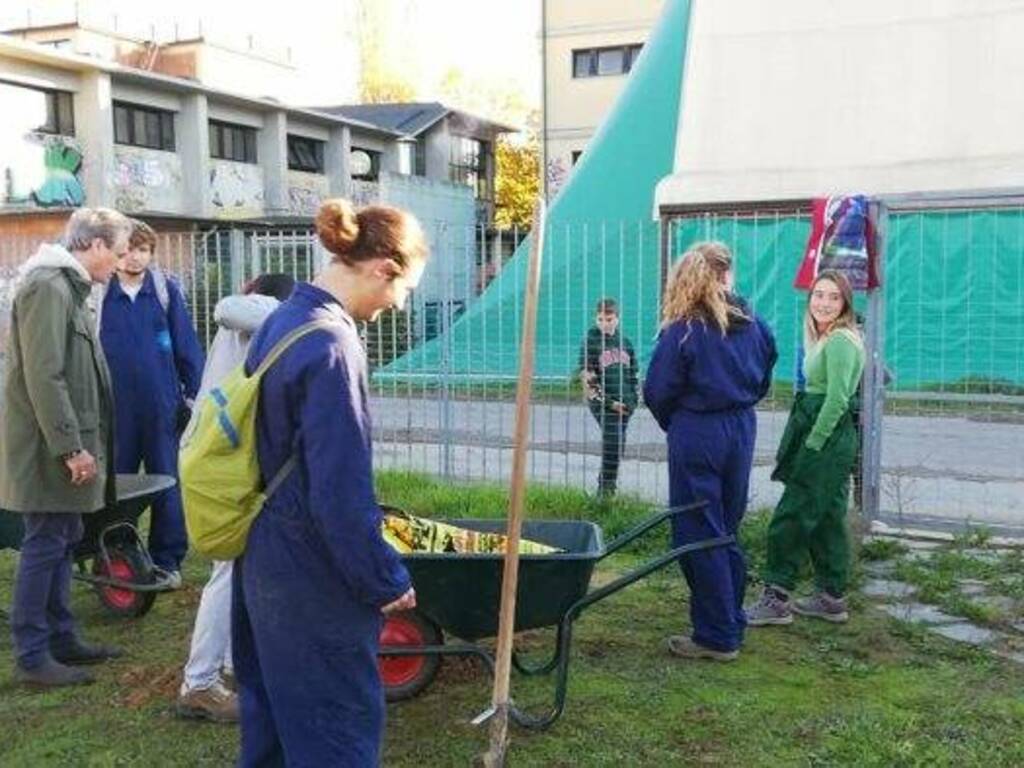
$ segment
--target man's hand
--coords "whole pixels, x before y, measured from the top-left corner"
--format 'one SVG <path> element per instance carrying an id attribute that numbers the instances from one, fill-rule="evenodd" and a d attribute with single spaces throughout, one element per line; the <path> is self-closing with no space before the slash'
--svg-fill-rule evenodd
<path id="1" fill-rule="evenodd" d="M 617 401 L 613 401 L 610 406 L 612 410 L 622 415 L 627 415 L 629 412 L 629 408 L 624 403 Z"/>
<path id="2" fill-rule="evenodd" d="M 93 456 L 87 450 L 82 450 L 66 460 L 65 464 L 69 471 L 71 483 L 76 486 L 84 485 L 90 482 L 96 477 L 98 470 L 97 464 Z"/>
<path id="3" fill-rule="evenodd" d="M 580 372 L 580 377 L 583 388 L 583 392 L 585 401 L 592 401 L 600 398 L 600 391 L 597 385 L 597 375 L 592 371 L 584 370 Z"/>
<path id="4" fill-rule="evenodd" d="M 381 609 L 383 614 L 387 614 L 406 610 L 410 610 L 416 607 L 416 597 L 414 588 L 410 587 L 409 590 L 396 600 L 386 605 Z"/>

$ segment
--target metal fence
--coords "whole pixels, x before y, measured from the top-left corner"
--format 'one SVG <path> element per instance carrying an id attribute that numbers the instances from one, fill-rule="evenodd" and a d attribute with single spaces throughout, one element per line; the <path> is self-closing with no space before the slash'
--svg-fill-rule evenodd
<path id="1" fill-rule="evenodd" d="M 886 363 L 894 377 L 887 393 L 881 443 L 867 459 L 880 465 L 881 517 L 919 525 L 985 524 L 995 529 L 1024 526 L 1024 206 L 1005 202 L 939 207 L 892 201 L 885 273 Z M 736 253 L 738 288 L 776 329 L 781 354 L 773 392 L 758 410 L 758 433 L 751 489 L 751 507 L 773 506 L 782 489 L 768 479 L 795 382 L 803 299 L 791 286 L 808 230 L 806 214 L 798 210 L 696 212 L 667 223 L 627 222 L 560 226 L 549 231 L 543 268 L 528 468 L 530 481 L 594 491 L 601 463 L 601 429 L 585 402 L 576 367 L 584 334 L 593 321 L 595 300 L 610 296 L 620 303 L 622 331 L 635 344 L 643 368 L 657 332 L 663 246 L 670 259 L 694 239 L 723 239 Z M 508 259 L 521 233 L 495 234 L 428 224 L 434 256 L 423 283 L 404 313 L 391 312 L 364 329 L 370 361 L 377 467 L 421 472 L 457 481 L 507 482 L 511 472 L 515 374 L 524 270 L 523 258 Z M 182 281 L 202 340 L 213 338 L 212 313 L 217 301 L 262 272 L 283 272 L 308 280 L 318 269 L 324 254 L 308 230 L 225 230 L 160 236 L 158 262 Z M 618 481 L 619 491 L 659 502 L 667 501 L 668 481 L 664 436 L 643 406 L 630 420 Z M 0 291 L 33 247 L 32 241 L 0 238 Z"/>

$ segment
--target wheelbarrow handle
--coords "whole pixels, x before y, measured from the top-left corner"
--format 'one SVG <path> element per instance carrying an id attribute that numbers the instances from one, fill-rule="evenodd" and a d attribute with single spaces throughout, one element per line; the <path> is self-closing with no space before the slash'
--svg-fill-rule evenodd
<path id="1" fill-rule="evenodd" d="M 706 499 L 689 504 L 667 508 L 645 520 L 617 538 L 608 546 L 596 561 L 600 561 L 625 547 L 665 521 L 678 515 L 690 513 L 708 507 Z"/>

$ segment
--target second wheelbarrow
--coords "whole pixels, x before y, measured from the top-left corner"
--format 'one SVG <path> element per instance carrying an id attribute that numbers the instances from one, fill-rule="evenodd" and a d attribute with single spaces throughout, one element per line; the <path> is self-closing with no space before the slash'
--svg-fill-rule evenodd
<path id="1" fill-rule="evenodd" d="M 732 535 L 708 539 L 669 549 L 599 588 L 589 589 L 594 566 L 676 515 L 693 514 L 707 505 L 702 502 L 659 512 L 605 546 L 601 529 L 595 523 L 583 521 L 526 521 L 523 526 L 522 537 L 558 548 L 556 553 L 520 556 L 515 625 L 516 632 L 547 627 L 557 627 L 554 653 L 544 664 L 530 665 L 513 652 L 514 669 L 525 675 L 556 674 L 554 705 L 546 714 L 535 716 L 512 707 L 511 716 L 518 725 L 533 729 L 546 729 L 560 717 L 565 707 L 573 623 L 585 609 L 671 564 L 688 553 L 726 546 L 736 541 Z M 476 641 L 497 635 L 504 555 L 500 554 L 413 553 L 402 556 L 417 593 L 417 609 L 387 617 L 381 634 L 380 671 L 388 701 L 412 698 L 431 683 L 443 656 L 470 656 L 478 658 L 493 672 L 493 652 Z M 463 528 L 484 532 L 504 532 L 504 520 L 461 519 L 444 521 Z M 445 634 L 458 638 L 460 642 L 445 644 Z"/>
<path id="2" fill-rule="evenodd" d="M 168 576 L 154 565 L 136 527 L 137 520 L 158 496 L 175 485 L 174 477 L 158 475 L 119 474 L 116 478 L 117 504 L 94 513 L 83 515 L 84 533 L 73 554 L 78 569 L 73 578 L 92 585 L 105 608 L 113 614 L 124 617 L 136 617 L 148 613 L 158 593 L 171 587 Z M 0 511 L 0 547 L 19 549 L 24 531 L 20 514 Z"/>

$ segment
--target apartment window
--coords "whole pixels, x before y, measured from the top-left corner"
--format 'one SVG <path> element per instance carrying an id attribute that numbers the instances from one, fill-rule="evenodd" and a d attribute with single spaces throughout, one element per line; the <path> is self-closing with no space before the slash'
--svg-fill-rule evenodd
<path id="1" fill-rule="evenodd" d="M 426 176 L 426 149 L 424 140 L 420 139 L 415 141 L 399 141 L 400 167 L 400 172 L 407 175 Z"/>
<path id="2" fill-rule="evenodd" d="M 573 50 L 573 78 L 582 78 L 623 75 L 630 72 L 642 49 L 642 44 L 631 44 L 620 46 Z"/>
<path id="3" fill-rule="evenodd" d="M 21 130 L 26 130 L 59 135 L 74 136 L 73 98 L 70 92 L 32 88 L 0 81 L 0 110 L 7 120 L 17 120 Z"/>
<path id="4" fill-rule="evenodd" d="M 352 179 L 366 181 L 377 181 L 379 177 L 381 161 L 381 152 L 353 146 L 350 156 L 350 173 Z"/>
<path id="5" fill-rule="evenodd" d="M 299 171 L 322 174 L 325 170 L 324 155 L 325 145 L 324 141 L 289 134 L 287 138 L 288 164 L 289 169 Z"/>
<path id="6" fill-rule="evenodd" d="M 425 137 L 420 137 L 416 143 L 416 151 L 414 167 L 414 172 L 416 176 L 426 177 L 426 146 Z"/>
<path id="7" fill-rule="evenodd" d="M 209 124 L 210 157 L 214 158 L 254 164 L 257 163 L 257 129 L 247 126 L 211 120 Z"/>
<path id="8" fill-rule="evenodd" d="M 480 200 L 488 200 L 492 199 L 491 182 L 488 171 L 492 163 L 491 145 L 487 142 L 468 137 L 452 136 L 451 141 L 450 170 L 450 180 L 455 183 L 467 185 L 474 189 L 475 197 Z"/>
<path id="9" fill-rule="evenodd" d="M 571 153 L 571 163 L 573 167 L 578 163 L 581 158 L 583 154 L 583 150 L 572 150 Z"/>
<path id="10" fill-rule="evenodd" d="M 127 103 L 114 102 L 114 137 L 115 143 L 126 145 L 169 151 L 175 151 L 174 113 L 169 111 Z"/>

